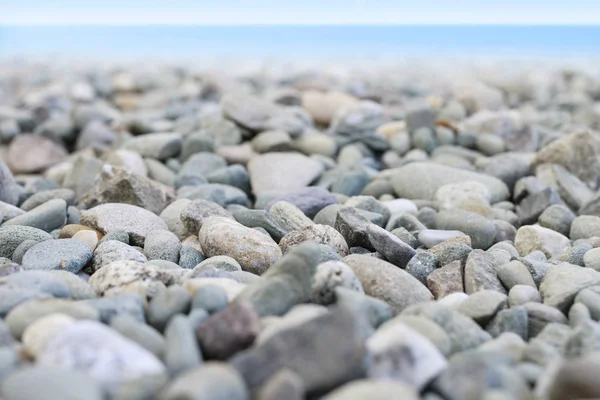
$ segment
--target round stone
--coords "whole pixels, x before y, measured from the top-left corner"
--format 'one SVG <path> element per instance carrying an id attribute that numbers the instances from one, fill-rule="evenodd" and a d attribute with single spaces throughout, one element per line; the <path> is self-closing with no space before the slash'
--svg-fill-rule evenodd
<path id="1" fill-rule="evenodd" d="M 31 247 L 24 255 L 22 261 L 23 268 L 31 270 L 65 270 L 76 274 L 82 270 L 83 268 L 92 257 L 92 251 L 89 245 L 80 240 L 74 239 L 56 239 L 41 242 Z"/>

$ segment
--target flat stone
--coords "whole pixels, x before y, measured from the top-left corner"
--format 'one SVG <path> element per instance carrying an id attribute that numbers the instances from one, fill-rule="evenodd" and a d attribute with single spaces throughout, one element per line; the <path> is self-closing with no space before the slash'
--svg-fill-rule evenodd
<path id="1" fill-rule="evenodd" d="M 423 284 L 406 272 L 387 262 L 369 256 L 353 254 L 344 258 L 343 262 L 350 266 L 360 281 L 366 294 L 382 300 L 390 304 L 395 313 L 399 313 L 409 305 L 433 299 L 433 295 Z"/>
<path id="2" fill-rule="evenodd" d="M 75 193 L 70 189 L 66 189 L 62 188 L 58 189 L 48 190 L 36 193 L 29 197 L 21 206 L 21 210 L 29 211 L 45 203 L 50 200 L 59 198 L 64 200 L 69 205 L 73 205 L 75 201 Z"/>
<path id="3" fill-rule="evenodd" d="M 384 229 L 374 224 L 369 224 L 367 227 L 367 235 L 372 247 L 386 258 L 391 263 L 401 268 L 405 268 L 411 259 L 416 253 L 414 249 Z"/>
<path id="4" fill-rule="evenodd" d="M 322 209 L 329 205 L 339 203 L 338 199 L 326 189 L 319 187 L 308 187 L 289 191 L 283 191 L 270 195 L 262 195 L 257 196 L 255 207 L 269 210 L 272 205 L 279 201 L 286 201 L 298 207 L 307 217 L 312 218 Z"/>
<path id="5" fill-rule="evenodd" d="M 22 261 L 23 268 L 29 270 L 57 270 L 62 269 L 76 274 L 82 270 L 87 263 L 92 257 L 92 250 L 86 243 L 76 239 L 57 239 L 51 240 L 43 241 L 31 247 L 24 255 Z"/>
<path id="6" fill-rule="evenodd" d="M 272 190 L 292 190 L 306 187 L 323 173 L 323 165 L 317 161 L 298 153 L 288 152 L 286 153 L 269 153 L 253 157 L 248 164 L 248 169 L 250 176 L 253 192 L 256 194 Z"/>
<path id="7" fill-rule="evenodd" d="M 17 247 L 24 241 L 29 240 L 40 242 L 47 240 L 51 240 L 52 236 L 40 229 L 32 227 L 16 225 L 14 226 L 4 226 L 0 227 L 0 256 L 3 257 L 12 258 L 12 256 Z"/>
<path id="8" fill-rule="evenodd" d="M 82 224 L 93 228 L 105 234 L 115 230 L 124 231 L 128 233 L 133 244 L 142 246 L 146 236 L 149 232 L 159 229 L 167 229 L 167 225 L 161 218 L 149 211 L 133 205 L 116 203 L 108 203 L 97 206 L 82 213 L 81 220 Z"/>

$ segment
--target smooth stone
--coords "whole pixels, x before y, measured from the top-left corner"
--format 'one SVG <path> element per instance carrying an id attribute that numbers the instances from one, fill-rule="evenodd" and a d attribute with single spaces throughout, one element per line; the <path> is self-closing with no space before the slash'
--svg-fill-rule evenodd
<path id="1" fill-rule="evenodd" d="M 69 297 L 74 300 L 83 300 L 95 298 L 96 296 L 94 291 L 84 278 L 80 276 L 64 270 L 53 270 L 47 272 L 54 278 L 59 278 L 61 282 L 67 285 L 69 293 Z"/>
<path id="2" fill-rule="evenodd" d="M 52 190 L 44 191 L 36 193 L 31 196 L 22 204 L 20 208 L 25 211 L 30 211 L 39 206 L 45 203 L 50 200 L 57 199 L 63 199 L 69 205 L 73 205 L 75 200 L 75 193 L 70 189 L 56 189 Z"/>
<path id="3" fill-rule="evenodd" d="M 246 288 L 248 284 L 253 282 L 253 281 L 246 283 L 241 283 L 235 275 L 220 271 L 217 275 L 213 271 L 207 270 L 209 273 L 201 277 L 183 280 L 183 285 L 190 293 L 193 297 L 196 291 L 206 286 L 217 286 L 226 291 L 230 302 L 235 298 Z"/>
<path id="4" fill-rule="evenodd" d="M 124 231 L 128 233 L 133 244 L 142 246 L 146 236 L 149 232 L 159 229 L 165 230 L 168 229 L 166 224 L 161 218 L 149 211 L 133 205 L 116 203 L 108 203 L 97 206 L 82 213 L 81 220 L 82 224 L 93 228 L 105 234 L 115 230 Z"/>
<path id="5" fill-rule="evenodd" d="M 299 230 L 305 228 L 314 224 L 314 222 L 309 218 L 297 207 L 293 204 L 286 201 L 278 201 L 269 208 L 269 213 L 276 224 L 280 226 L 283 230 L 287 232 Z"/>
<path id="6" fill-rule="evenodd" d="M 434 199 L 440 211 L 456 209 L 477 213 L 487 218 L 491 217 L 491 208 L 490 204 L 491 194 L 487 187 L 481 183 L 476 181 L 466 181 L 464 182 L 459 182 L 446 184 L 442 186 L 436 191 Z"/>
<path id="7" fill-rule="evenodd" d="M 235 164 L 206 173 L 205 176 L 209 183 L 215 183 L 229 185 L 237 188 L 249 194 L 251 190 L 250 178 L 247 169 L 240 164 Z"/>
<path id="8" fill-rule="evenodd" d="M 202 364 L 203 360 L 202 354 L 199 348 L 194 331 L 194 327 L 191 320 L 187 317 L 183 315 L 175 315 L 170 321 L 165 330 L 165 352 L 164 359 L 166 367 L 170 375 L 174 377 L 180 376 L 189 371 L 193 370 Z"/>
<path id="9" fill-rule="evenodd" d="M 237 297 L 237 301 L 248 301 L 253 305 L 259 316 L 278 315 L 284 314 L 295 305 L 309 300 L 312 293 L 312 284 L 319 258 L 318 245 L 308 242 L 296 246 L 285 255 L 263 274 L 260 279 L 250 283 Z"/>
<path id="10" fill-rule="evenodd" d="M 236 221 L 247 227 L 258 228 L 264 229 L 265 233 L 278 242 L 286 235 L 287 231 L 283 230 L 272 218 L 270 214 L 265 210 L 254 210 L 239 206 L 230 206 L 230 208 Z"/>
<path id="11" fill-rule="evenodd" d="M 438 257 L 433 254 L 424 251 L 418 250 L 412 259 L 408 263 L 405 268 L 406 271 L 425 285 L 427 285 L 427 277 L 437 269 L 439 265 Z"/>
<path id="12" fill-rule="evenodd" d="M 93 253 L 89 246 L 84 242 L 76 239 L 55 239 L 41 242 L 33 246 L 24 254 L 22 262 L 23 268 L 29 270 L 57 270 L 62 269 L 76 274 L 81 271 L 86 264 L 92 257 Z"/>
<path id="13" fill-rule="evenodd" d="M 138 175 L 143 177 L 147 177 L 148 171 L 143 159 L 141 155 L 131 150 L 122 149 L 118 149 L 106 153 L 103 158 L 106 163 L 104 170 L 107 170 L 106 166 L 116 167 L 128 173 Z"/>
<path id="14" fill-rule="evenodd" d="M 205 177 L 207 174 L 221 169 L 227 167 L 227 163 L 225 159 L 219 155 L 209 152 L 200 152 L 189 157 L 179 170 L 176 176 L 174 184 L 176 188 L 188 185 L 195 186 L 205 184 L 207 181 Z"/>
<path id="15" fill-rule="evenodd" d="M 89 230 L 83 230 L 79 232 L 78 232 L 74 235 L 73 235 L 72 239 L 79 240 L 83 242 L 89 247 L 91 251 L 94 251 L 97 246 L 99 241 L 97 232 L 96 232 Z"/>
<path id="16" fill-rule="evenodd" d="M 532 276 L 528 269 L 524 264 L 517 260 L 513 260 L 507 264 L 500 266 L 497 270 L 498 277 L 505 287 L 510 291 L 514 286 L 521 285 L 527 285 L 536 288 L 536 286 Z"/>
<path id="17" fill-rule="evenodd" d="M 287 369 L 283 369 L 275 374 L 262 386 L 258 392 L 257 397 L 258 400 L 275 400 L 279 399 L 298 400 L 302 400 L 304 397 L 305 391 L 303 382 L 297 374 Z"/>
<path id="18" fill-rule="evenodd" d="M 411 163 L 393 170 L 391 182 L 398 197 L 410 199 L 424 199 L 433 200 L 437 190 L 445 184 L 468 181 L 475 181 L 481 183 L 489 189 L 492 203 L 498 202 L 507 199 L 509 195 L 509 191 L 506 185 L 498 179 L 487 175 L 455 168 L 429 163 Z"/>
<path id="19" fill-rule="evenodd" d="M 28 400 L 51 399 L 76 400 L 100 400 L 104 399 L 104 395 L 99 384 L 93 378 L 82 372 L 59 369 L 52 367 L 34 366 L 36 367 L 21 369 L 10 375 L 5 379 L 0 387 L 0 395 L 6 400 Z"/>
<path id="20" fill-rule="evenodd" d="M 368 337 L 381 325 L 392 318 L 393 312 L 391 307 L 385 301 L 342 287 L 337 287 L 335 290 L 335 302 L 341 308 L 352 311 L 355 315 L 361 317 L 361 321 L 359 328 L 364 336 Z"/>
<path id="21" fill-rule="evenodd" d="M 22 261 L 23 257 L 28 250 L 32 247 L 39 243 L 39 242 L 32 240 L 26 240 L 20 244 L 15 250 L 13 253 L 12 257 L 12 261 L 20 265 L 22 264 Z"/>
<path id="22" fill-rule="evenodd" d="M 421 316 L 403 315 L 402 314 L 394 318 L 393 318 L 381 325 L 378 331 L 382 331 L 385 329 L 398 323 L 401 323 L 418 332 L 426 338 L 445 356 L 449 356 L 451 353 L 451 342 L 449 337 L 439 325 L 431 320 Z"/>
<path id="23" fill-rule="evenodd" d="M 34 299 L 41 299 L 52 298 L 51 294 L 29 289 L 4 285 L 0 287 L 0 295 L 3 297 L 0 301 L 0 316 L 4 317 L 12 310 L 21 304 Z"/>
<path id="24" fill-rule="evenodd" d="M 144 244 L 144 253 L 148 259 L 156 259 L 169 261 L 175 263 L 179 263 L 179 254 L 182 246 L 176 235 L 166 230 L 154 230 L 147 234 Z"/>
<path id="25" fill-rule="evenodd" d="M 541 251 L 549 258 L 560 257 L 571 244 L 568 238 L 553 230 L 536 225 L 531 225 L 518 228 L 514 243 L 521 256 L 525 256 L 535 251 Z"/>
<path id="26" fill-rule="evenodd" d="M 136 261 L 122 260 L 118 260 L 105 265 L 94 273 L 90 278 L 88 282 L 100 297 L 109 294 L 117 294 L 125 291 L 132 285 L 139 285 L 140 288 L 147 288 L 155 282 L 160 282 L 166 285 L 170 285 L 176 281 L 178 272 L 177 270 L 166 269 L 150 264 L 144 264 Z"/>
<path id="27" fill-rule="evenodd" d="M 563 204 L 562 200 L 558 193 L 553 188 L 547 188 L 538 193 L 531 194 L 523 199 L 517 206 L 516 211 L 522 225 L 527 225 L 535 223 L 545 210 L 551 206 Z"/>
<path id="28" fill-rule="evenodd" d="M 600 217 L 596 216 L 582 215 L 574 219 L 571 225 L 570 232 L 569 236 L 571 240 L 583 239 L 593 237 L 600 236 Z"/>
<path id="29" fill-rule="evenodd" d="M 313 279 L 312 288 L 311 301 L 317 304 L 328 305 L 334 302 L 335 298 L 335 289 L 338 287 L 343 287 L 360 293 L 364 293 L 362 285 L 360 281 L 351 268 L 346 264 L 340 261 L 327 261 L 318 265 Z"/>
<path id="30" fill-rule="evenodd" d="M 471 236 L 472 247 L 476 249 L 488 249 L 493 243 L 496 233 L 495 225 L 490 221 L 484 217 L 478 214 L 459 210 L 449 210 L 440 212 L 436 216 L 435 221 L 437 229 L 446 230 L 457 230 Z"/>
<path id="31" fill-rule="evenodd" d="M 599 248 L 595 248 L 586 252 L 583 258 L 584 264 L 586 268 L 590 268 L 600 272 L 600 250 Z"/>
<path id="32" fill-rule="evenodd" d="M 40 229 L 47 232 L 60 228 L 66 223 L 67 216 L 66 218 L 67 203 L 62 199 L 53 199 L 21 215 L 4 222 L 3 227 L 17 225 L 28 226 Z"/>
<path id="33" fill-rule="evenodd" d="M 569 172 L 563 166 L 556 164 L 541 164 L 535 169 L 536 175 L 542 182 L 557 190 L 561 198 L 571 207 L 576 210 L 581 209 L 585 209 L 589 210 L 587 206 L 597 202 L 597 198 L 589 187 L 577 177 Z M 593 206 L 589 208 L 595 208 Z"/>
<path id="34" fill-rule="evenodd" d="M 5 202 L 1 201 L 0 202 L 0 213 L 3 217 L 2 221 L 0 221 L 0 224 L 18 216 L 25 214 L 26 211 L 25 211 L 20 208 Z"/>
<path id="35" fill-rule="evenodd" d="M 408 273 L 389 263 L 366 255 L 361 255 L 353 254 L 344 258 L 343 262 L 350 266 L 360 281 L 366 294 L 387 302 L 396 314 L 400 312 L 409 305 L 434 299 L 432 293 L 420 282 Z"/>
<path id="36" fill-rule="evenodd" d="M 179 266 L 185 269 L 193 269 L 197 265 L 201 263 L 205 260 L 205 256 L 199 250 L 194 247 L 186 245 L 182 245 L 179 254 Z"/>
<path id="37" fill-rule="evenodd" d="M 522 307 L 516 306 L 507 309 L 501 310 L 495 316 L 487 325 L 486 329 L 493 337 L 497 338 L 508 332 L 519 336 L 523 341 L 528 340 L 529 336 L 529 324 L 527 311 Z"/>
<path id="38" fill-rule="evenodd" d="M 334 249 L 336 253 L 343 257 L 349 254 L 348 246 L 343 236 L 333 228 L 327 225 L 313 224 L 297 231 L 293 231 L 285 235 L 281 240 L 279 244 L 283 254 L 286 254 L 290 249 L 299 244 L 308 241 L 314 242 L 318 244 L 322 244 L 327 245 Z"/>
<path id="39" fill-rule="evenodd" d="M 165 185 L 172 187 L 174 186 L 175 176 L 176 178 L 175 172 L 159 161 L 151 158 L 144 158 L 144 163 L 148 171 L 148 177 L 153 180 Z"/>
<path id="40" fill-rule="evenodd" d="M 118 315 L 110 320 L 110 327 L 123 336 L 135 342 L 150 352 L 158 358 L 160 359 L 164 356 L 166 346 L 165 339 L 157 330 L 147 325 L 128 315 Z"/>
<path id="41" fill-rule="evenodd" d="M 34 299 L 21 304 L 10 311 L 5 320 L 15 338 L 20 338 L 28 326 L 40 319 L 49 315 L 58 313 L 66 315 L 78 320 L 98 320 L 99 316 L 98 312 L 90 306 L 84 303 L 61 299 Z"/>
<path id="42" fill-rule="evenodd" d="M 211 217 L 204 221 L 198 237 L 205 255 L 209 257 L 221 255 L 227 255 L 239 262 L 243 269 L 257 274 L 261 274 L 280 258 L 282 253 L 279 247 L 269 236 L 260 233 L 250 228 L 245 227 L 237 222 L 221 217 Z"/>
<path id="43" fill-rule="evenodd" d="M 236 260 L 231 257 L 227 256 L 215 256 L 206 259 L 196 266 L 193 270 L 200 270 L 206 268 L 215 268 L 219 270 L 227 271 L 231 272 L 236 271 L 242 271 L 242 267 L 240 265 Z"/>
<path id="44" fill-rule="evenodd" d="M 93 270 L 96 271 L 102 267 L 114 261 L 118 261 L 127 260 L 145 263 L 147 260 L 146 256 L 131 246 L 116 240 L 109 240 L 101 243 L 95 250 L 93 256 Z"/>
<path id="45" fill-rule="evenodd" d="M 210 362 L 190 370 L 173 381 L 166 389 L 162 398 L 166 400 L 191 399 L 221 400 L 247 400 L 251 397 L 241 375 L 227 364 L 219 362 Z"/>
<path id="46" fill-rule="evenodd" d="M 0 159 L 0 201 L 4 202 L 10 205 L 17 205 L 19 201 L 19 197 L 22 190 L 20 186 L 16 183 L 12 174 L 9 168 L 5 163 L 3 159 Z"/>
<path id="47" fill-rule="evenodd" d="M 78 321 L 55 335 L 39 358 L 38 363 L 43 366 L 81 371 L 92 377 L 108 392 L 114 392 L 120 384 L 147 375 L 164 373 L 164 365 L 151 353 L 132 341 L 120 335 L 108 327 L 96 321 Z"/>
<path id="48" fill-rule="evenodd" d="M 286 153 L 269 153 L 252 157 L 248 165 L 248 171 L 250 175 L 252 190 L 256 194 L 272 190 L 283 190 L 287 191 L 306 187 L 323 173 L 323 167 L 321 163 L 298 153 L 288 152 Z"/>
<path id="49" fill-rule="evenodd" d="M 104 164 L 101 160 L 82 155 L 74 160 L 72 167 L 63 180 L 63 187 L 71 189 L 75 192 L 78 198 L 79 198 L 89 191 L 92 187 L 96 178 L 102 169 Z"/>

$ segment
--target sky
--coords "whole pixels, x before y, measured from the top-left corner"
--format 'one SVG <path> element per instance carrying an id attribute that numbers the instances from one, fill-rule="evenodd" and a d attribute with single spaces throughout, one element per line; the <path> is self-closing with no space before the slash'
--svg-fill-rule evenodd
<path id="1" fill-rule="evenodd" d="M 135 25 L 158 24 L 178 25 L 189 24 L 215 25 L 282 24 L 503 24 L 600 24 L 600 0 L 397 0 L 53 0 L 0 0 L 0 25 L 69 25 L 73 24 L 116 25 Z"/>

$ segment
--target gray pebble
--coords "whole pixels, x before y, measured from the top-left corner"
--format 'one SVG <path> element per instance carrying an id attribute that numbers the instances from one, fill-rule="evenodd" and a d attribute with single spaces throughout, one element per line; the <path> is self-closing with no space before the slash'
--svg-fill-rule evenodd
<path id="1" fill-rule="evenodd" d="M 165 337 L 166 343 L 164 360 L 168 371 L 171 376 L 175 377 L 180 375 L 199 366 L 202 362 L 202 355 L 200 351 L 194 330 L 189 319 L 183 315 L 175 315 L 170 321 L 165 330 Z"/>
<path id="2" fill-rule="evenodd" d="M 165 349 L 165 340 L 161 334 L 153 328 L 128 315 L 124 314 L 122 315 L 118 315 L 111 319 L 110 327 L 122 335 L 137 343 L 155 355 L 159 359 L 163 357 Z"/>
<path id="3" fill-rule="evenodd" d="M 47 232 L 60 228 L 66 223 L 67 217 L 67 203 L 62 199 L 52 199 L 26 213 L 11 219 L 3 224 L 3 226 L 19 225 L 28 226 L 40 229 Z"/>
<path id="4" fill-rule="evenodd" d="M 177 314 L 187 314 L 190 308 L 191 300 L 191 296 L 187 290 L 180 286 L 169 286 L 167 290 L 159 293 L 153 298 L 148 307 L 148 323 L 160 331 L 163 331 L 171 318 Z"/>
<path id="5" fill-rule="evenodd" d="M 166 230 L 156 230 L 148 233 L 144 244 L 144 253 L 148 259 L 157 259 L 169 261 L 175 263 L 179 263 L 179 254 L 182 246 L 176 235 Z"/>
<path id="6" fill-rule="evenodd" d="M 55 239 L 41 242 L 31 247 L 24 255 L 22 261 L 23 268 L 29 270 L 55 270 L 62 269 L 76 274 L 81 271 L 93 255 L 92 251 L 86 243 L 77 239 Z"/>
<path id="7" fill-rule="evenodd" d="M 218 286 L 207 285 L 198 289 L 193 295 L 191 304 L 192 309 L 198 309 L 198 308 L 206 310 L 210 315 L 226 308 L 228 304 L 228 297 L 227 292 Z"/>
<path id="8" fill-rule="evenodd" d="M 203 261 L 205 260 L 205 256 L 195 248 L 191 246 L 182 245 L 180 250 L 179 257 L 179 266 L 185 269 L 192 269 Z"/>

